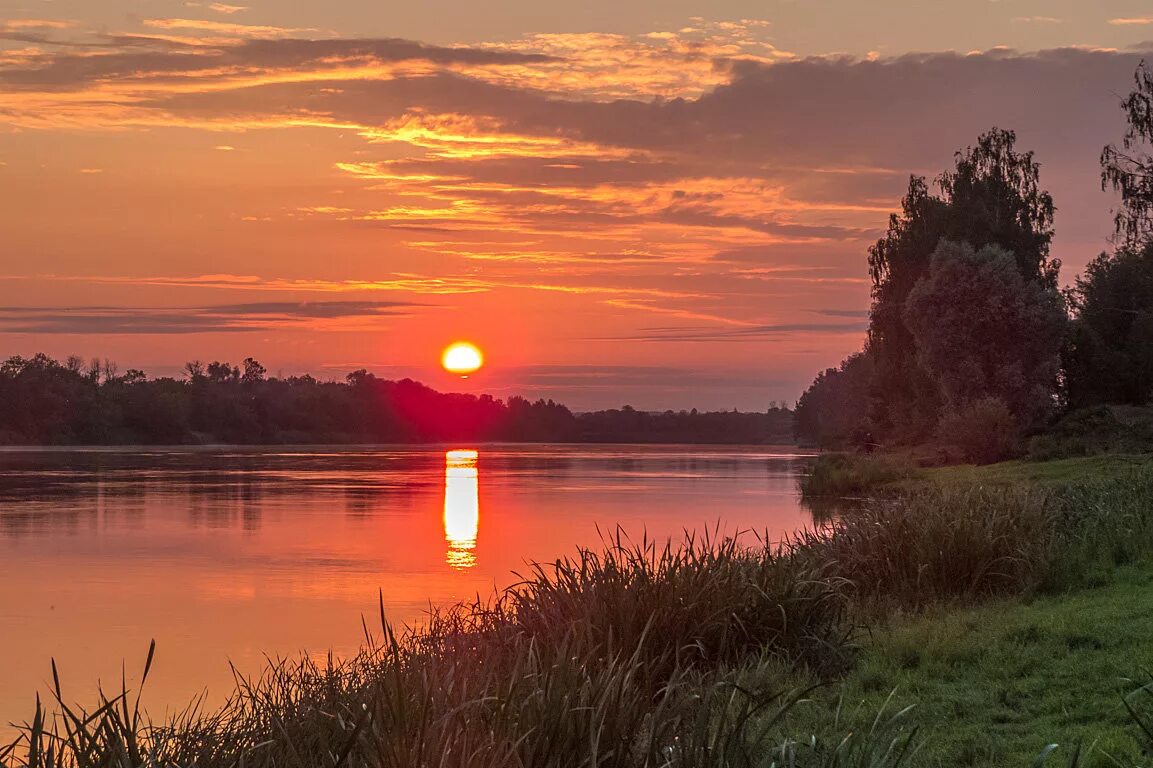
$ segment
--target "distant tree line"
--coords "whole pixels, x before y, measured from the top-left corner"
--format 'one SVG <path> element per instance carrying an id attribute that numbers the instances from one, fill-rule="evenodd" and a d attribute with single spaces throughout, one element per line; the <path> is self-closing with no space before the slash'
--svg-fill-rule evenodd
<path id="1" fill-rule="evenodd" d="M 140 370 L 119 371 L 112 362 L 95 360 L 87 363 L 73 356 L 62 363 L 40 353 L 30 358 L 11 357 L 0 366 L 0 444 L 83 444 L 94 445 L 218 443 L 241 444 L 337 443 L 413 443 L 454 441 L 673 442 L 756 444 L 792 442 L 792 411 L 776 403 L 764 412 L 642 412 L 626 406 L 621 409 L 575 414 L 559 402 L 511 397 L 506 402 L 487 395 L 441 393 L 413 380 L 390 381 L 361 370 L 349 374 L 343 382 L 318 380 L 310 376 L 270 377 L 260 362 L 248 357 L 242 364 L 189 362 L 182 378 L 149 378 Z"/>
<path id="2" fill-rule="evenodd" d="M 1153 157 L 1153 75 L 1143 62 L 1135 75 L 1136 87 L 1122 105 L 1129 125 L 1120 147 L 1108 145 L 1101 155 L 1102 187 L 1120 192 L 1122 206 L 1116 211 L 1114 249 L 1097 257 L 1067 291 L 1058 288 L 1059 261 L 1050 257 L 1055 207 L 1051 196 L 1041 188 L 1034 153 L 1018 151 L 1013 131 L 993 129 L 979 138 L 976 146 L 957 153 L 954 167 L 929 184 L 923 177 L 912 176 L 899 213 L 892 214 L 886 234 L 869 249 L 868 264 L 873 286 L 869 328 L 863 349 L 836 367 L 820 373 L 796 404 L 796 431 L 801 442 L 836 448 L 935 444 L 956 447 L 968 460 L 991 461 L 1011 455 L 1023 435 L 1038 431 L 1069 411 L 1104 405 L 1148 405 L 1153 398 Z"/>

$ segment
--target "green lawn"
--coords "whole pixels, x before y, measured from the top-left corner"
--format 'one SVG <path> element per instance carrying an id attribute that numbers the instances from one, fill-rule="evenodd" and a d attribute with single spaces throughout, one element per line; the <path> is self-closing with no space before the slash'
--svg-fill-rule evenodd
<path id="1" fill-rule="evenodd" d="M 1104 454 L 1092 456 L 1041 462 L 1021 461 L 1012 461 L 983 466 L 964 465 L 941 467 L 922 471 L 917 480 L 935 480 L 945 482 L 961 482 L 991 484 L 1031 482 L 1043 485 L 1068 483 L 1080 480 L 1100 480 L 1123 475 L 1130 472 L 1135 468 L 1153 465 L 1153 454 Z"/>
<path id="2" fill-rule="evenodd" d="M 798 717 L 825 720 L 843 695 L 843 707 L 858 713 L 859 728 L 866 727 L 894 690 L 889 712 L 914 704 L 908 724 L 919 726 L 922 746 L 914 765 L 1030 766 L 1048 743 L 1061 743 L 1045 765 L 1065 766 L 1074 743 L 1097 744 L 1083 765 L 1112 765 L 1103 752 L 1137 759 L 1136 731 L 1122 703 L 1122 694 L 1136 687 L 1128 678 L 1139 678 L 1153 666 L 1153 571 L 1129 568 L 1117 571 L 1109 585 L 1067 595 L 1000 601 L 973 608 L 940 609 L 927 615 L 893 620 L 866 638 L 859 663 L 843 683 L 824 688 Z"/>

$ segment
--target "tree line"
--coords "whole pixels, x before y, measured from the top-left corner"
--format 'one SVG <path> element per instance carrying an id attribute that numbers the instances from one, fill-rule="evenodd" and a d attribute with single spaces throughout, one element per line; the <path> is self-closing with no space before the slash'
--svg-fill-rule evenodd
<path id="1" fill-rule="evenodd" d="M 936 444 L 954 447 L 968 460 L 993 461 L 1014 453 L 1023 436 L 1042 430 L 1064 414 L 1096 406 L 1147 405 L 1153 397 L 1153 156 L 1153 74 L 1143 61 L 1135 75 L 1135 89 L 1122 103 L 1128 127 L 1120 145 L 1107 145 L 1100 156 L 1102 188 L 1120 192 L 1112 250 L 1097 256 L 1066 291 L 1059 288 L 1060 263 L 1050 255 L 1055 209 L 1053 198 L 1040 185 L 1040 167 L 1032 153 L 1018 150 L 1014 132 L 994 128 L 955 156 L 955 165 L 933 181 L 913 175 L 899 212 L 891 215 L 886 233 L 867 252 L 873 299 L 864 348 L 835 367 L 819 373 L 796 405 L 796 432 L 803 442 L 834 448 Z"/>
<path id="2" fill-rule="evenodd" d="M 504 401 L 485 395 L 441 393 L 413 380 L 386 381 L 363 369 L 349 374 L 344 381 L 321 381 L 310 376 L 270 377 L 260 362 L 248 357 L 242 364 L 189 362 L 180 378 L 150 378 L 138 369 L 122 372 L 112 363 L 73 357 L 61 362 L 41 353 L 28 358 L 11 357 L 0 366 L 0 444 L 177 444 L 408 443 L 472 441 L 711 443 L 758 444 L 792 442 L 792 411 L 777 403 L 763 412 L 640 411 L 629 407 L 578 414 L 552 400 L 531 400 L 516 396 Z"/>

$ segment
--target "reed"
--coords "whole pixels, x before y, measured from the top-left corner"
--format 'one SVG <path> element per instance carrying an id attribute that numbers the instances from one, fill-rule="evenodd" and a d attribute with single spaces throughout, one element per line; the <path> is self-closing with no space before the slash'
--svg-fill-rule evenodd
<path id="1" fill-rule="evenodd" d="M 889 484 L 914 477 L 917 473 L 917 468 L 908 457 L 885 454 L 863 455 L 859 454 L 827 453 L 817 457 L 809 473 L 798 479 L 802 496 L 807 499 L 819 499 L 823 497 L 854 497 L 872 493 Z"/>
<path id="2" fill-rule="evenodd" d="M 369 766 L 738 766 L 753 765 L 776 748 L 782 716 L 807 692 L 785 691 L 755 670 L 793 664 L 828 670 L 846 662 L 853 634 L 846 618 L 846 583 L 774 546 L 747 548 L 730 539 L 690 539 L 680 547 L 646 541 L 634 545 L 617 532 L 600 552 L 582 550 L 574 557 L 539 566 L 495 599 L 435 612 L 421 629 L 396 630 L 381 616 L 379 633 L 366 633 L 366 647 L 353 658 L 320 666 L 307 658 L 274 662 L 257 680 L 237 676 L 236 694 L 213 714 L 194 710 L 160 725 L 145 720 L 126 690 L 114 697 L 101 696 L 91 713 L 71 708 L 57 684 L 54 718 L 39 703 L 19 742 L 1 753 L 8 766 Z"/>

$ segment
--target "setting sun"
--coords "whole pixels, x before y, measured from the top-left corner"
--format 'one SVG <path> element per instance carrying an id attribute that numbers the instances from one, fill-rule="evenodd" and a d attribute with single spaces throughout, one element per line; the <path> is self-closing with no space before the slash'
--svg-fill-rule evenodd
<path id="1" fill-rule="evenodd" d="M 480 369 L 484 362 L 483 354 L 479 348 L 473 344 L 466 342 L 456 342 L 447 347 L 442 354 L 441 361 L 445 370 L 451 373 L 466 376 Z"/>

